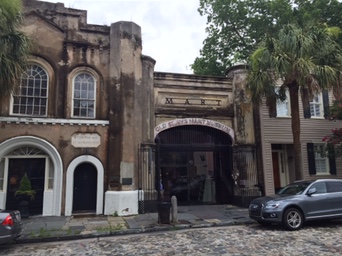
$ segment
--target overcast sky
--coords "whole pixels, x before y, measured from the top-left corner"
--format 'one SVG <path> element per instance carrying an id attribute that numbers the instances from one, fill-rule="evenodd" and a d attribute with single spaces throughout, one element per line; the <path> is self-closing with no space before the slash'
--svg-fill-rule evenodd
<path id="1" fill-rule="evenodd" d="M 199 56 L 199 52 L 206 37 L 205 29 L 206 25 L 206 17 L 201 17 L 197 10 L 199 6 L 199 0 L 42 0 L 50 2 L 60 2 L 64 3 L 65 7 L 86 10 L 87 10 L 88 24 L 109 25 L 118 21 L 130 21 L 134 22 L 140 26 L 142 31 L 143 49 L 143 54 L 154 58 L 156 61 L 155 71 L 182 73 L 192 74 L 192 69 L 188 66 L 193 63 L 194 59 Z"/>

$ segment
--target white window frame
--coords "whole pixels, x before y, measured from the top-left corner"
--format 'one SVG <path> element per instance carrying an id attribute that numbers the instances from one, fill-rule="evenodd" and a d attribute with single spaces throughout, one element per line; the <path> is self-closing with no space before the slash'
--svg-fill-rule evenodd
<path id="1" fill-rule="evenodd" d="M 325 145 L 326 144 L 318 143 L 314 143 L 315 160 L 316 174 L 317 175 L 329 175 L 330 173 L 330 168 L 329 161 L 328 157 L 322 155 L 320 152 L 322 152 Z"/>
<path id="2" fill-rule="evenodd" d="M 40 65 L 33 63 L 28 68 L 24 73 L 30 72 L 34 66 L 39 68 L 45 72 L 45 76 L 44 80 L 40 77 L 40 87 L 38 88 L 33 87 L 28 89 L 27 84 L 31 82 L 26 79 L 26 82 L 23 86 L 22 81 L 24 74 L 21 77 L 20 85 L 16 92 L 20 93 L 17 96 L 15 91 L 12 95 L 10 102 L 10 114 L 20 116 L 27 116 L 46 117 L 48 112 L 48 100 L 50 81 L 49 75 L 46 69 L 45 69 Z M 45 79 L 46 86 L 46 95 L 44 96 L 41 95 L 42 89 L 42 84 Z M 41 113 L 37 114 L 34 113 L 34 109 L 35 107 L 39 109 L 39 113 L 42 107 L 45 107 L 45 113 Z M 18 108 L 19 108 L 17 112 L 14 111 L 15 103 L 18 100 Z M 37 78 L 28 75 L 34 84 Z M 26 90 L 27 94 L 21 94 L 22 89 Z M 21 112 L 21 107 L 25 107 L 25 113 Z M 32 109 L 31 113 L 27 113 L 29 108 L 33 108 Z M 41 100 L 45 100 L 45 104 L 41 104 Z M 26 98 L 26 102 L 24 105 L 22 101 Z M 31 89 L 33 93 L 28 93 Z M 37 91 L 38 95 L 34 95 Z M 29 100 L 33 103 L 28 102 Z"/>
<path id="3" fill-rule="evenodd" d="M 81 71 L 77 73 L 76 73 L 72 81 L 72 101 L 71 116 L 74 118 L 80 118 L 91 119 L 95 119 L 96 115 L 96 97 L 97 97 L 96 93 L 97 89 L 96 86 L 97 82 L 95 77 L 90 73 L 88 72 Z M 78 76 L 82 75 L 85 74 L 89 76 L 93 79 L 93 99 L 86 98 L 82 98 L 82 96 L 78 97 L 80 98 L 75 98 L 75 81 Z M 91 116 L 87 115 L 85 116 L 80 115 L 82 114 L 75 115 L 75 102 L 76 100 L 89 102 L 93 102 L 93 115 Z M 87 106 L 86 110 L 87 114 L 89 110 L 89 106 Z M 89 92 L 87 89 L 86 94 L 89 94 Z M 80 93 L 82 93 L 82 90 L 80 90 Z"/>
<path id="4" fill-rule="evenodd" d="M 286 98 L 285 100 L 281 102 L 282 101 L 277 100 L 276 105 L 276 109 L 277 117 L 291 117 L 291 113 L 290 102 L 289 92 L 287 88 L 286 90 Z M 279 91 L 280 87 L 277 87 L 275 89 L 277 93 Z M 281 113 L 286 113 L 284 114 L 279 114 Z"/>
<path id="5" fill-rule="evenodd" d="M 54 178 L 54 171 L 52 163 L 48 157 L 46 157 L 45 160 L 45 191 L 49 190 L 53 190 Z"/>
<path id="6" fill-rule="evenodd" d="M 7 187 L 7 184 L 4 183 L 7 181 L 7 174 L 5 170 L 7 170 L 8 166 L 8 162 L 7 158 L 1 158 L 0 161 L 0 192 L 3 192 L 5 187 Z"/>
<path id="7" fill-rule="evenodd" d="M 324 116 L 323 102 L 322 93 L 318 93 L 320 94 L 315 95 L 312 101 L 310 101 L 310 114 L 311 118 L 323 118 Z M 316 112 L 320 111 L 319 112 L 319 113 Z"/>

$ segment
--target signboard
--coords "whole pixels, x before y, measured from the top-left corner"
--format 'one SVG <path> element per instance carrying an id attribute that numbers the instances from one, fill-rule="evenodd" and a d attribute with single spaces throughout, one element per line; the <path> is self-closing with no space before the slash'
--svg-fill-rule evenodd
<path id="1" fill-rule="evenodd" d="M 101 138 L 99 134 L 95 133 L 75 133 L 74 135 L 73 133 L 71 140 L 71 144 L 76 148 L 96 148 L 101 144 L 100 140 Z"/>
<path id="2" fill-rule="evenodd" d="M 157 136 L 157 134 L 167 129 L 168 129 L 179 126 L 188 125 L 198 125 L 210 127 L 220 130 L 226 133 L 234 140 L 234 133 L 233 129 L 219 122 L 211 120 L 199 118 L 185 118 L 183 119 L 175 119 L 170 121 L 164 122 L 155 127 L 154 131 L 154 135 Z"/>

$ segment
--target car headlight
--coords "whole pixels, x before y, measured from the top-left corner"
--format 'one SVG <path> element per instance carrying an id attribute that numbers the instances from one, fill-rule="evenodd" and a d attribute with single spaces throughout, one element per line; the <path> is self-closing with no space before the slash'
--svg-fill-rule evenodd
<path id="1" fill-rule="evenodd" d="M 270 204 L 266 204 L 265 207 L 267 209 L 274 209 L 279 207 L 280 205 L 280 203 L 268 203 Z"/>

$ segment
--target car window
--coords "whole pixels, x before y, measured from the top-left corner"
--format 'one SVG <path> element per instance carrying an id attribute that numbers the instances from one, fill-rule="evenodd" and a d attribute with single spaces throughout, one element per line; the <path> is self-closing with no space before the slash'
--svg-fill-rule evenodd
<path id="1" fill-rule="evenodd" d="M 303 191 L 312 183 L 310 182 L 296 182 L 298 183 L 293 183 L 288 185 L 280 190 L 277 194 L 281 195 L 283 194 L 290 195 L 294 195 L 303 193 Z"/>
<path id="2" fill-rule="evenodd" d="M 310 189 L 312 188 L 316 188 L 317 192 L 315 194 L 327 193 L 326 183 L 324 182 L 320 182 L 313 184 L 310 188 Z"/>
<path id="3" fill-rule="evenodd" d="M 327 184 L 327 189 L 328 193 L 341 192 L 342 192 L 342 181 L 328 181 Z"/>

